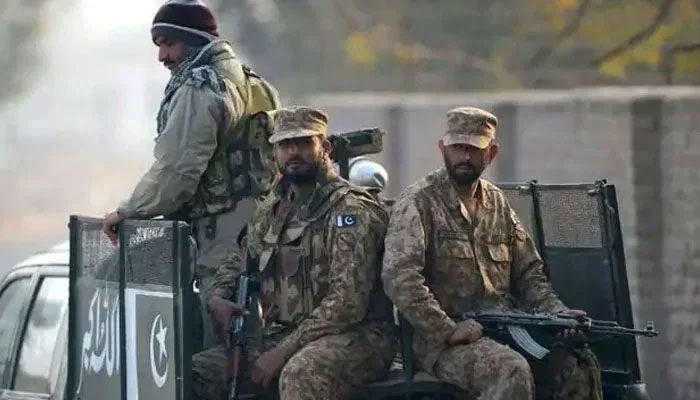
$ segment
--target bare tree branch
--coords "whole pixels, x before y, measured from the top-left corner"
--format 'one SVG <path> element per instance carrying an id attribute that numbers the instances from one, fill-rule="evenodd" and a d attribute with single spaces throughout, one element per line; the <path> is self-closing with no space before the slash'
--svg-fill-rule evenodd
<path id="1" fill-rule="evenodd" d="M 591 62 L 592 65 L 597 66 L 605 62 L 617 57 L 628 50 L 649 37 L 655 33 L 670 13 L 671 8 L 675 1 L 676 0 L 665 0 L 659 7 L 656 15 L 652 22 L 645 28 L 618 45 L 609 50 L 603 54 L 595 58 Z"/>
<path id="2" fill-rule="evenodd" d="M 697 43 L 687 44 L 674 46 L 666 48 L 664 52 L 664 57 L 662 65 L 662 71 L 665 78 L 666 84 L 673 84 L 673 73 L 675 62 L 675 57 L 680 54 L 698 51 L 700 51 L 700 42 Z"/>
<path id="3" fill-rule="evenodd" d="M 425 60 L 435 60 L 454 65 L 463 66 L 479 70 L 493 75 L 503 82 L 507 82 L 510 84 L 519 84 L 519 78 L 504 68 L 491 62 L 491 61 L 457 49 L 448 50 L 434 49 L 422 44 L 416 45 L 420 49 L 419 58 Z"/>
<path id="4" fill-rule="evenodd" d="M 572 35 L 577 31 L 584 16 L 592 2 L 592 0 L 583 0 L 568 23 L 556 37 L 552 42 L 536 51 L 534 55 L 528 64 L 528 68 L 533 68 L 543 63 L 549 59 L 556 49 L 564 40 Z"/>

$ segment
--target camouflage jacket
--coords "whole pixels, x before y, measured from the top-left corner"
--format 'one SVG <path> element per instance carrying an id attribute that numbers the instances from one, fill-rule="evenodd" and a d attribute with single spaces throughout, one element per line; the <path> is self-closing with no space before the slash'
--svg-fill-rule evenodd
<path id="1" fill-rule="evenodd" d="M 170 215 L 174 218 L 187 220 L 224 212 L 235 206 L 229 183 L 227 152 L 218 146 L 226 136 L 241 131 L 234 128 L 245 113 L 245 76 L 242 65 L 237 59 L 229 43 L 224 41 L 215 41 L 190 56 L 174 74 L 168 85 L 158 118 L 158 133 L 154 150 L 155 161 L 136 186 L 130 198 L 120 204 L 119 211 L 130 218 L 147 218 L 160 215 Z"/>
<path id="2" fill-rule="evenodd" d="M 438 354 L 445 346 L 445 342 L 452 332 L 461 312 L 473 310 L 519 308 L 532 310 L 556 312 L 566 309 L 554 292 L 543 270 L 543 264 L 531 239 L 522 226 L 502 191 L 487 181 L 480 180 L 477 192 L 478 203 L 475 222 L 471 222 L 445 169 L 441 168 L 405 190 L 392 209 L 391 222 L 386 236 L 382 278 L 386 292 L 399 310 L 416 329 L 415 351 L 430 372 Z"/>
<path id="3" fill-rule="evenodd" d="M 289 188 L 279 181 L 271 193 L 263 202 L 250 222 L 246 239 L 247 250 L 258 265 L 258 278 L 261 283 L 263 336 L 285 336 L 278 346 L 288 358 L 305 345 L 323 336 L 344 332 L 363 322 L 391 320 L 391 305 L 382 290 L 380 275 L 383 240 L 389 216 L 369 194 L 339 177 L 331 167 L 323 167 L 313 195 L 303 204 L 292 204 L 290 214 L 285 218 L 283 210 L 290 204 L 287 200 Z M 233 254 L 231 261 L 222 265 L 215 277 L 214 294 L 226 298 L 232 297 L 239 268 L 239 257 Z"/>

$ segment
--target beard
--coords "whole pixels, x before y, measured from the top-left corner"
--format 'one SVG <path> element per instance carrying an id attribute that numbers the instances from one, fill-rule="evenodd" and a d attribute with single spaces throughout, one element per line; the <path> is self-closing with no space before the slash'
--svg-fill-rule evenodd
<path id="1" fill-rule="evenodd" d="M 319 171 L 320 167 L 320 159 L 310 164 L 307 164 L 307 168 L 302 170 L 292 171 L 286 166 L 280 169 L 282 176 L 283 180 L 291 184 L 309 184 L 315 182 L 318 176 Z M 289 161 L 295 161 L 299 162 L 299 159 Z"/>
<path id="2" fill-rule="evenodd" d="M 452 165 L 447 158 L 443 157 L 447 172 L 451 179 L 458 185 L 470 185 L 477 181 L 483 173 L 485 166 L 479 167 L 468 162 Z M 463 168 L 457 169 L 460 167 L 465 167 Z"/>

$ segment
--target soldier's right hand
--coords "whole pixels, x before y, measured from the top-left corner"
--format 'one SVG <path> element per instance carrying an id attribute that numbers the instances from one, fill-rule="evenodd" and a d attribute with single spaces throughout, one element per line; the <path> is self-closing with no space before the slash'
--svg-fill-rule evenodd
<path id="1" fill-rule="evenodd" d="M 483 333 L 483 328 L 481 324 L 472 319 L 468 319 L 458 323 L 455 328 L 451 336 L 447 339 L 447 344 L 452 345 L 469 344 L 474 342 L 481 338 Z"/>
<path id="2" fill-rule="evenodd" d="M 244 310 L 239 304 L 229 301 L 215 295 L 210 297 L 207 307 L 212 319 L 216 343 L 230 345 L 230 330 L 232 326 L 232 318 L 242 314 Z"/>

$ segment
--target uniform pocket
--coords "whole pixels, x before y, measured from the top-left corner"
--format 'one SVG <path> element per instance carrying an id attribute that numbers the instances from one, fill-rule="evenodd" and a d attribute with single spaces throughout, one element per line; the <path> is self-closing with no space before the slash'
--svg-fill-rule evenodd
<path id="1" fill-rule="evenodd" d="M 438 234 L 437 256 L 441 258 L 464 259 L 473 259 L 474 255 L 471 243 L 468 236 L 464 233 L 443 231 Z"/>
<path id="2" fill-rule="evenodd" d="M 487 246 L 490 257 L 493 261 L 498 263 L 505 262 L 510 262 L 512 259 L 510 250 L 507 244 L 502 243 L 500 244 L 490 244 Z"/>

